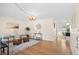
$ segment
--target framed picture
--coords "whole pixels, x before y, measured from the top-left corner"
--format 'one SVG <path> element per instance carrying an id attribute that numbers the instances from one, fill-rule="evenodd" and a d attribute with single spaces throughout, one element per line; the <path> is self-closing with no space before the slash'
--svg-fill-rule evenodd
<path id="1" fill-rule="evenodd" d="M 6 27 L 8 28 L 17 29 L 19 28 L 19 24 L 15 23 L 6 23 Z"/>

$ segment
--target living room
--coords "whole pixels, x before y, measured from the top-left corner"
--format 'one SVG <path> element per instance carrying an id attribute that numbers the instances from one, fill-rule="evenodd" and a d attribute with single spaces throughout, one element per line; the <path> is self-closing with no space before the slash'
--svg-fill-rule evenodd
<path id="1" fill-rule="evenodd" d="M 76 46 L 73 46 L 78 44 L 78 42 L 76 43 L 73 42 L 76 42 L 76 37 L 78 37 L 77 33 L 78 29 L 78 21 L 79 15 L 78 10 L 79 10 L 78 8 L 79 4 L 75 4 L 71 3 L 70 4 L 62 3 L 54 3 L 56 4 L 52 3 L 0 3 L 0 41 L 7 44 L 5 45 L 7 46 L 0 45 L 3 47 L 0 50 L 0 54 L 3 55 L 20 55 L 18 54 L 23 55 L 66 55 L 79 54 L 78 49 L 78 45 L 77 48 L 73 48 Z M 73 33 L 76 33 L 76 35 L 75 37 Z M 71 39 L 73 40 L 70 40 Z"/>

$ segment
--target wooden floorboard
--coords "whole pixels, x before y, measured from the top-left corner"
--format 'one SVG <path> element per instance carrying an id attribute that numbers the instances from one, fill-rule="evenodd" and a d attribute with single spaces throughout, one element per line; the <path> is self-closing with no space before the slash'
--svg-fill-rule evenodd
<path id="1" fill-rule="evenodd" d="M 72 54 L 71 51 L 70 46 L 67 44 L 66 44 L 63 46 L 62 44 L 53 42 L 51 41 L 40 41 L 39 43 L 31 47 L 25 49 L 15 54 L 18 55 L 71 55 Z"/>

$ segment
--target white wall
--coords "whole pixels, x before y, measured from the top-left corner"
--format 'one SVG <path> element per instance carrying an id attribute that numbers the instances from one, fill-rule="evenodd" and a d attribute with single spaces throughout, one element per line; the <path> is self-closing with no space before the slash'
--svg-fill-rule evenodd
<path id="1" fill-rule="evenodd" d="M 14 34 L 14 30 L 9 28 L 8 29 L 7 23 L 12 23 L 19 24 L 20 28 L 18 30 L 18 34 L 24 33 L 23 30 L 24 32 L 24 28 L 23 24 L 24 26 L 23 22 L 17 19 L 13 18 L 4 17 L 0 17 L 0 23 L 1 21 L 0 26 L 0 31 L 2 35 L 9 35 Z"/>
<path id="2" fill-rule="evenodd" d="M 0 34 L 4 36 L 13 34 L 18 36 L 18 35 L 22 34 L 26 34 L 27 33 L 25 29 L 25 27 L 30 27 L 31 28 L 30 35 L 33 36 L 33 32 L 34 33 L 38 32 L 38 28 L 37 30 L 36 25 L 39 24 L 41 25 L 40 33 L 41 32 L 43 36 L 43 40 L 49 40 L 54 41 L 56 36 L 55 37 L 56 34 L 54 30 L 55 30 L 53 27 L 53 19 L 43 19 L 45 20 L 41 19 L 33 21 L 26 20 L 28 21 L 26 22 L 27 21 L 22 21 L 18 19 L 11 18 L 5 17 L 0 17 Z M 20 27 L 19 28 L 16 33 L 14 30 L 7 28 L 7 24 L 6 26 L 7 23 L 14 23 L 19 24 Z"/>
<path id="3" fill-rule="evenodd" d="M 71 34 L 71 38 L 70 43 L 71 49 L 74 55 L 75 54 L 79 54 L 79 48 L 78 49 L 77 47 L 77 43 L 78 43 L 78 47 L 79 47 L 79 43 L 77 40 L 77 38 L 79 35 L 79 4 L 76 4 L 74 10 L 74 15 L 73 13 L 74 20 L 73 18 L 74 22 L 73 23 L 75 27 L 72 28 Z"/>
<path id="4" fill-rule="evenodd" d="M 56 35 L 55 30 L 53 26 L 53 19 L 40 19 L 36 21 L 36 23 L 40 23 L 41 25 L 41 29 L 40 29 L 43 34 L 43 40 L 47 40 L 54 41 L 56 39 Z"/>

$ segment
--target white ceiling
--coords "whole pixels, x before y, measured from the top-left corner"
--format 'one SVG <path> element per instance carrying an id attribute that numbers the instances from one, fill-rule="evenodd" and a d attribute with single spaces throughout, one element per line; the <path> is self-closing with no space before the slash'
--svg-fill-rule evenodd
<path id="1" fill-rule="evenodd" d="M 0 16 L 7 17 L 11 17 L 20 19 L 24 19 L 28 16 L 33 15 L 38 17 L 36 18 L 41 18 L 39 19 L 44 18 L 53 18 L 57 20 L 62 20 L 66 18 L 67 17 L 71 16 L 73 12 L 74 9 L 73 8 L 75 4 L 71 3 L 73 4 L 69 3 L 18 3 L 18 5 L 17 3 L 18 7 L 23 8 L 21 10 L 18 8 L 17 8 L 16 4 L 14 4 L 10 3 L 3 3 L 5 4 L 1 3 L 0 6 Z M 24 12 L 23 13 L 23 11 L 24 11 Z"/>

